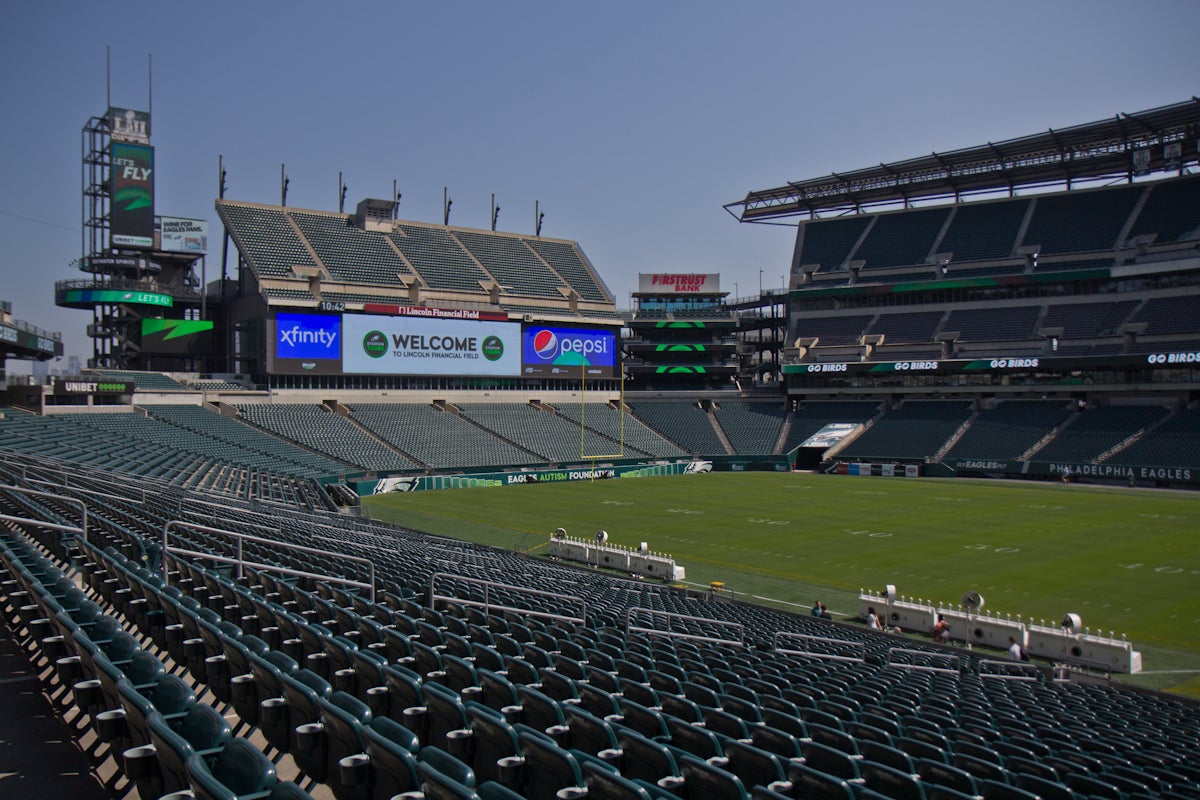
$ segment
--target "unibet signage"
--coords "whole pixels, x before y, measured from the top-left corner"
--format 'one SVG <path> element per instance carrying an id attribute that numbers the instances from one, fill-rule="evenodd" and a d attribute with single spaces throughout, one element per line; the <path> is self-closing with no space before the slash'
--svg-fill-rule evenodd
<path id="1" fill-rule="evenodd" d="M 399 317 L 347 314 L 342 319 L 347 345 L 343 353 L 343 372 L 350 374 L 485 376 L 517 376 L 520 364 L 520 324 L 512 323 Z"/>

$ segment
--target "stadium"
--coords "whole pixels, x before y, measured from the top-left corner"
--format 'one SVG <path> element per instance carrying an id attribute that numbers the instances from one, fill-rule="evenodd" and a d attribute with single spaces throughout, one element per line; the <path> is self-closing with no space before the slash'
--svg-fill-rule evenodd
<path id="1" fill-rule="evenodd" d="M 1014 139 L 753 190 L 725 208 L 742 223 L 797 221 L 787 288 L 731 297 L 717 274 L 643 273 L 631 308 L 622 308 L 579 241 L 500 231 L 439 223 L 400 219 L 397 199 L 364 198 L 351 213 L 292 207 L 240 201 L 217 196 L 223 269 L 211 284 L 196 272 L 209 247 L 205 226 L 154 213 L 149 113 L 113 108 L 85 123 L 82 278 L 55 285 L 56 304 L 91 312 L 92 359 L 79 376 L 6 383 L 0 427 L 3 608 L 12 649 L 26 658 L 104 796 L 369 800 L 393 798 L 1198 798 L 1195 614 L 1186 604 L 1200 568 L 1189 540 L 1200 473 L 1200 176 L 1200 101 L 1195 100 Z M 61 341 L 3 310 L 6 357 L 46 360 L 62 353 Z M 839 551 L 805 540 L 817 566 L 787 566 L 802 519 L 808 532 L 862 534 Z M 1035 554 L 1019 570 L 933 555 L 941 549 Z M 1124 616 L 1095 600 L 1132 592 L 1150 575 L 1164 590 Z M 940 615 L 951 621 L 950 642 L 933 643 L 927 632 Z M 666 495 L 679 524 L 641 511 Z M 808 613 L 815 592 L 832 602 L 833 620 Z M 888 548 L 859 558 L 868 539 Z M 1032 659 L 1009 658 L 1014 640 Z"/>

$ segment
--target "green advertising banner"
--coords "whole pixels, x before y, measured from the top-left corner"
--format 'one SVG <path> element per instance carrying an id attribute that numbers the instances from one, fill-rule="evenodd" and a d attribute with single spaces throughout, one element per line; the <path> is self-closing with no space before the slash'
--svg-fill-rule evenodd
<path id="1" fill-rule="evenodd" d="M 210 353 L 214 325 L 213 321 L 203 320 L 156 319 L 143 319 L 141 325 L 141 348 L 144 353 L 175 355 L 190 355 Z"/>
<path id="2" fill-rule="evenodd" d="M 100 289 L 65 289 L 58 292 L 56 296 L 56 305 L 72 307 L 90 307 L 95 305 L 118 304 L 146 305 L 169 308 L 173 306 L 173 299 L 170 295 L 132 290 Z"/>
<path id="3" fill-rule="evenodd" d="M 154 245 L 154 152 L 151 146 L 114 141 L 110 144 L 111 162 L 111 196 L 110 235 L 111 245 L 116 248 L 152 249 Z"/>
<path id="4" fill-rule="evenodd" d="M 627 465 L 610 467 L 531 470 L 517 472 L 481 473 L 466 475 L 437 475 L 397 476 L 355 483 L 353 487 L 359 496 L 404 492 L 492 486 L 526 485 L 531 484 L 659 476 L 706 472 L 712 470 L 711 462 L 696 461 L 648 465 Z M 708 465 L 704 469 L 698 465 Z"/>

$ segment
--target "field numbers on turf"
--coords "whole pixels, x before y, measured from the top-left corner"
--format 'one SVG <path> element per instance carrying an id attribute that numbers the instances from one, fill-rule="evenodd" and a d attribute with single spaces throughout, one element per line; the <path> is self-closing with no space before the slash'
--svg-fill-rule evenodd
<path id="1" fill-rule="evenodd" d="M 669 513 L 692 514 L 702 514 L 706 512 L 699 510 L 686 509 L 680 508 L 667 508 L 665 512 Z"/>
<path id="2" fill-rule="evenodd" d="M 853 536 L 865 535 L 871 538 L 884 538 L 891 537 L 893 534 L 889 532 L 880 532 L 865 530 L 854 530 L 846 529 L 846 533 Z"/>
<path id="3" fill-rule="evenodd" d="M 1167 566 L 1160 566 L 1151 568 L 1155 572 L 1159 574 L 1167 574 L 1171 575 L 1178 574 L 1185 574 L 1200 575 L 1200 570 L 1190 570 L 1177 566 L 1169 565 Z M 1117 567 L 1128 569 L 1138 569 L 1147 566 L 1143 563 L 1139 562 L 1138 563 L 1122 564 L 1118 564 Z"/>
<path id="4" fill-rule="evenodd" d="M 1140 518 L 1153 519 L 1162 519 L 1174 521 L 1179 521 L 1187 519 L 1187 517 L 1182 515 L 1168 515 L 1153 513 L 1144 513 L 1139 515 Z"/>
<path id="5" fill-rule="evenodd" d="M 747 522 L 754 524 L 781 525 L 789 525 L 791 521 L 785 520 L 775 520 L 764 518 L 747 518 Z"/>
<path id="6" fill-rule="evenodd" d="M 1034 510 L 1063 510 L 1065 506 L 1057 505 L 1032 504 L 1025 507 Z"/>
<path id="7" fill-rule="evenodd" d="M 1020 552 L 1020 548 L 1008 546 L 995 547 L 991 545 L 983 544 L 975 544 L 973 545 L 964 545 L 964 549 L 983 551 L 989 551 L 1001 554 L 1011 554 Z"/>
<path id="8" fill-rule="evenodd" d="M 603 504 L 618 506 L 627 506 L 634 504 L 630 501 L 625 501 L 613 500 L 604 500 Z"/>

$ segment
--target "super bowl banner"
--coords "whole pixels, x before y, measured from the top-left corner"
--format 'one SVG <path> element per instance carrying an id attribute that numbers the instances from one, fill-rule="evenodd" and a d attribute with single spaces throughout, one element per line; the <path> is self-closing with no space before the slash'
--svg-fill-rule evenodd
<path id="1" fill-rule="evenodd" d="M 523 329 L 521 353 L 521 374 L 528 377 L 595 378 L 614 377 L 616 364 L 616 349 L 615 333 L 605 330 L 567 328 L 528 325 Z"/>
<path id="2" fill-rule="evenodd" d="M 520 325 L 516 323 L 453 320 L 347 314 L 343 318 L 343 371 L 348 374 L 480 376 L 516 377 L 520 369 Z"/>
<path id="3" fill-rule="evenodd" d="M 117 107 L 109 107 L 106 117 L 112 141 L 129 142 L 139 144 L 149 144 L 150 138 L 150 113 L 141 111 Z"/>
<path id="4" fill-rule="evenodd" d="M 111 163 L 111 220 L 110 238 L 112 247 L 149 249 L 154 247 L 154 151 L 150 146 L 113 141 L 110 145 Z"/>

